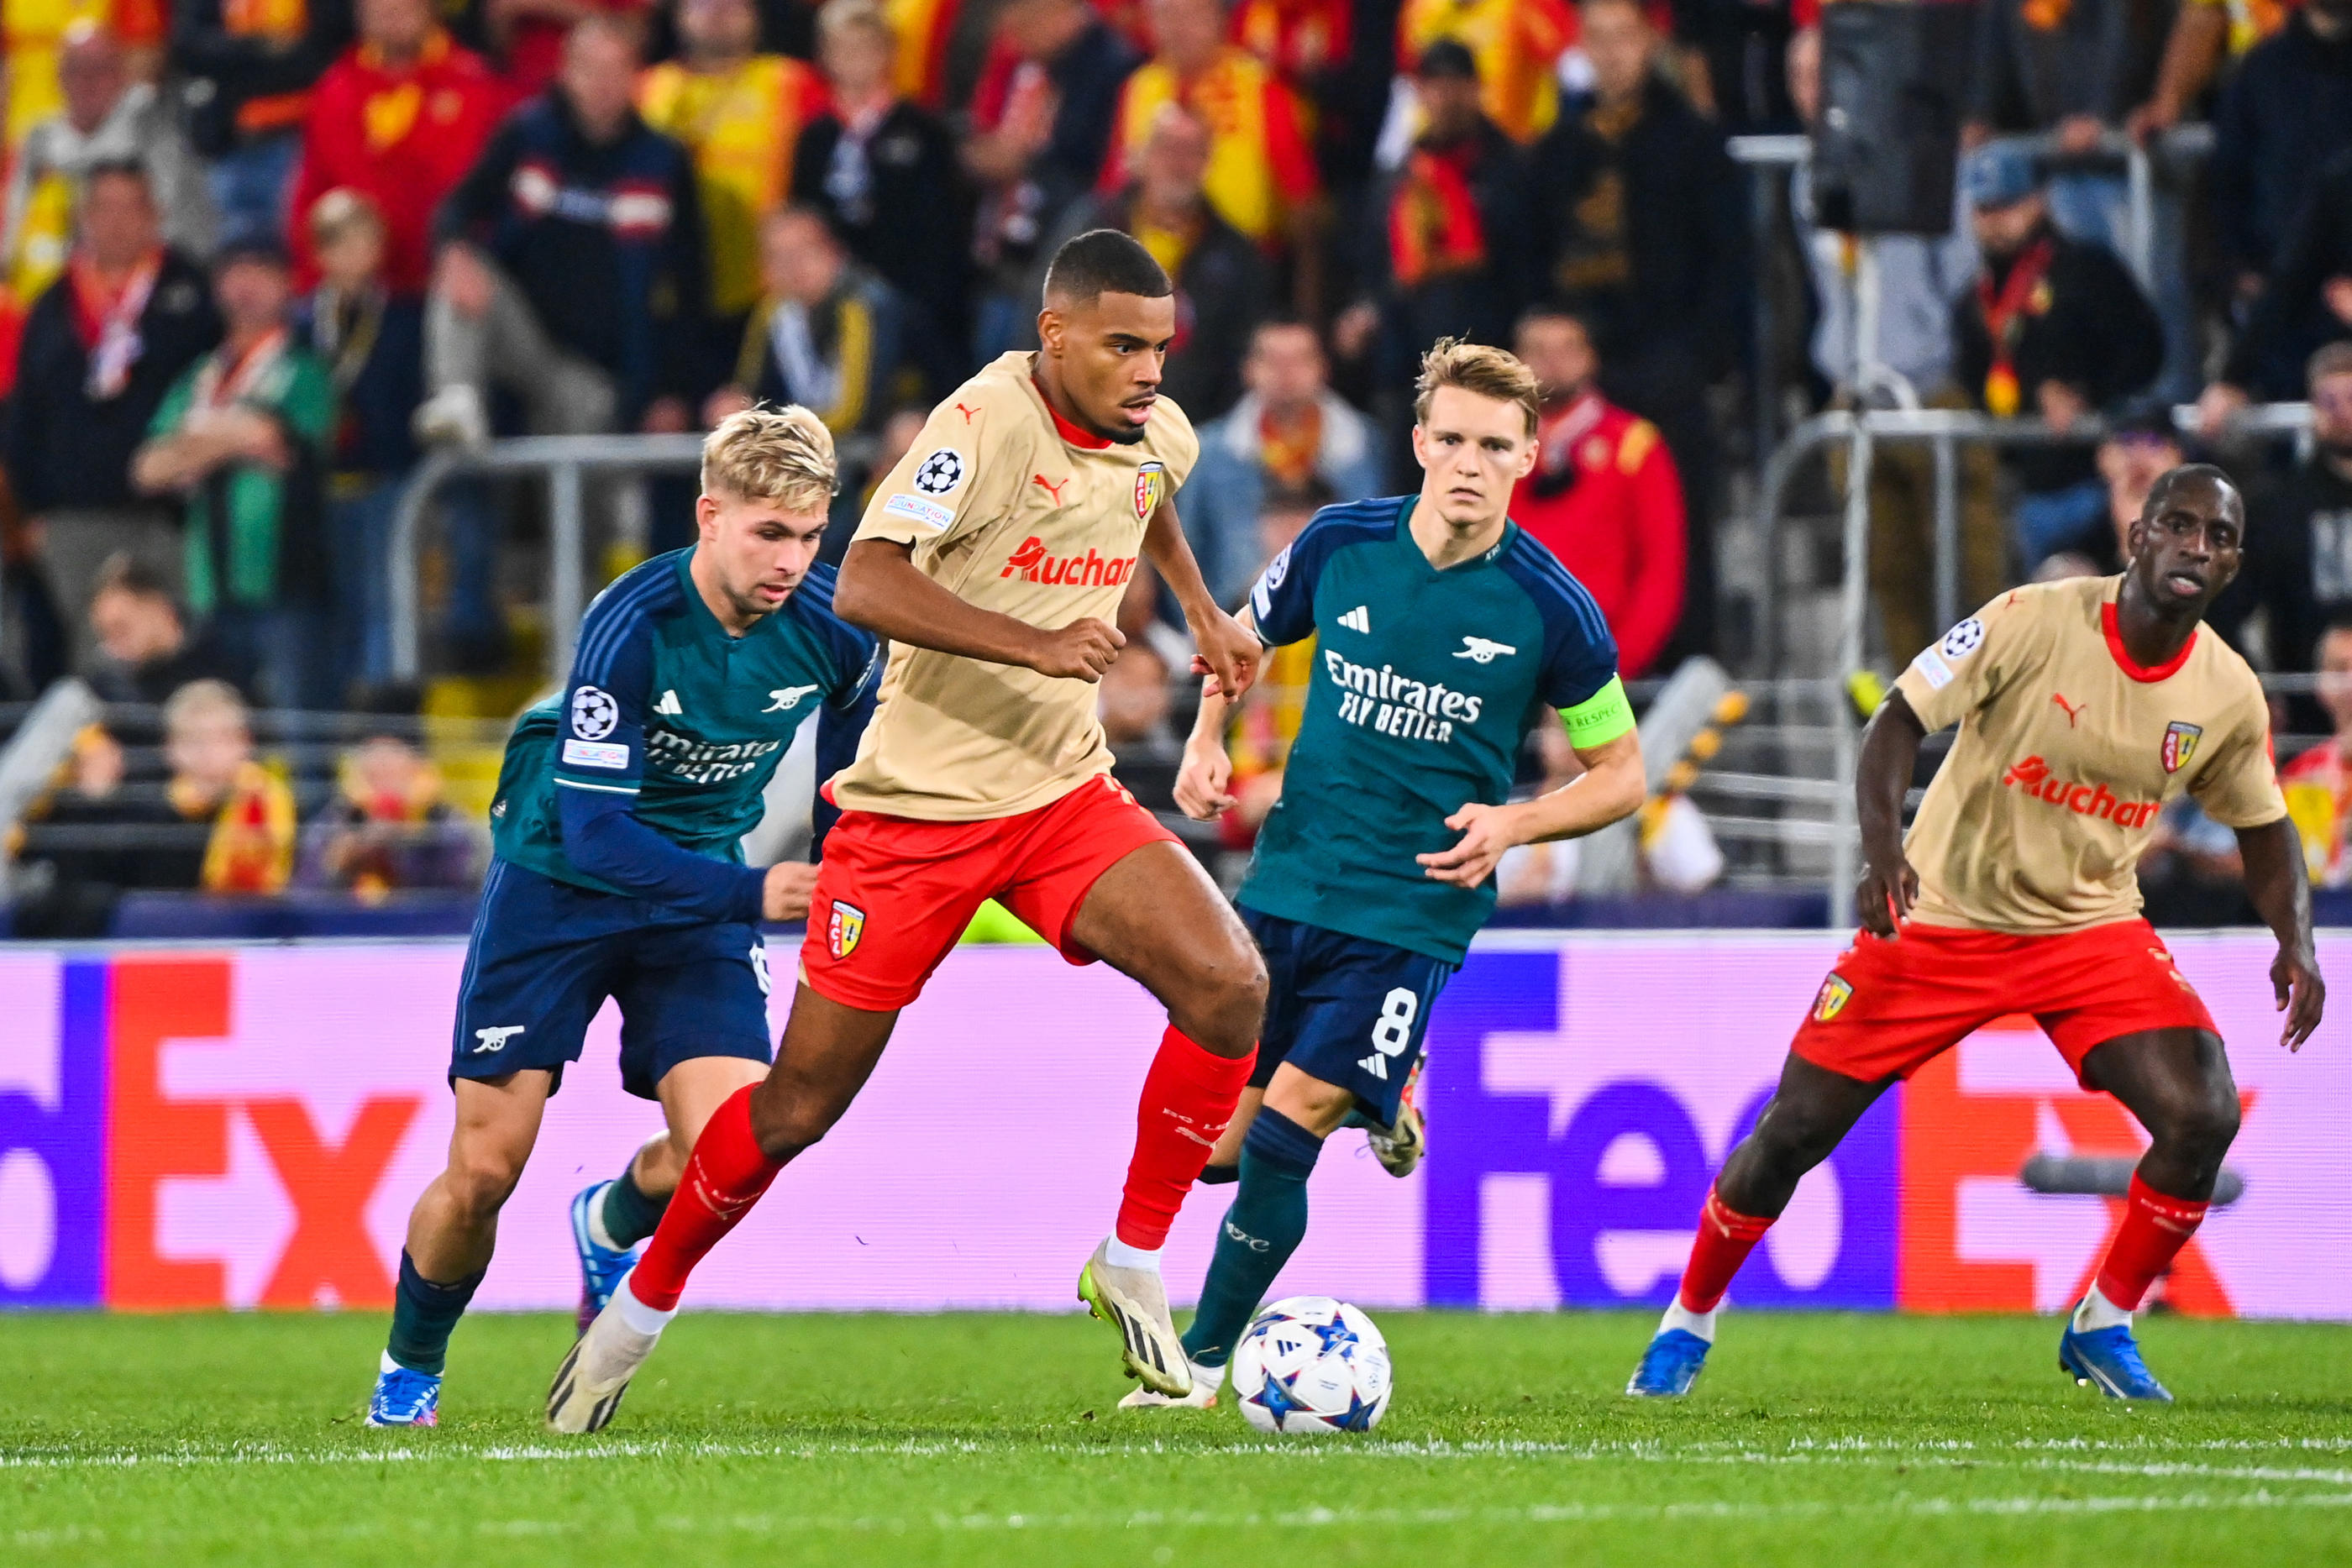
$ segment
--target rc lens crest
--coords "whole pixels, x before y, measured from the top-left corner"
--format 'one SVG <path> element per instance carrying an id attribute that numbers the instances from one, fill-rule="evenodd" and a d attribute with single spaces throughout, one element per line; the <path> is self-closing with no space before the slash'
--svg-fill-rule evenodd
<path id="1" fill-rule="evenodd" d="M 2160 747 L 2160 759 L 2166 774 L 2176 773 L 2188 765 L 2194 754 L 2201 738 L 2202 729 L 2200 726 L 2182 721 L 2173 721 L 2168 724 Z"/>
<path id="2" fill-rule="evenodd" d="M 828 924 L 828 946 L 831 955 L 836 959 L 845 959 L 856 950 L 861 938 L 866 920 L 865 911 L 837 900 L 832 905 Z"/>
<path id="3" fill-rule="evenodd" d="M 1853 988 L 1847 980 L 1833 973 L 1825 978 L 1819 991 L 1811 1015 L 1815 1021 L 1825 1023 L 1832 1021 L 1841 1013 L 1853 995 Z"/>
<path id="4" fill-rule="evenodd" d="M 1147 460 L 1139 466 L 1135 482 L 1134 497 L 1135 514 L 1139 521 L 1148 522 L 1166 497 L 1167 491 L 1166 469 L 1162 464 L 1155 460 Z"/>

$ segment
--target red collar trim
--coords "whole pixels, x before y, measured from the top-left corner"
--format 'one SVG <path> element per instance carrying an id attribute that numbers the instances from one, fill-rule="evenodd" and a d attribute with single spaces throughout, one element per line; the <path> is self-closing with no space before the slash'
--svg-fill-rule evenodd
<path id="1" fill-rule="evenodd" d="M 2108 600 L 2102 604 L 2103 630 L 2107 646 L 2116 664 L 2129 678 L 2143 684 L 2159 683 L 2177 674 L 2186 664 L 2196 644 L 2198 632 L 2194 631 L 2179 650 L 2169 661 L 2159 666 L 2147 666 L 2137 663 L 2128 653 L 2120 634 L 2116 601 Z"/>
<path id="2" fill-rule="evenodd" d="M 1062 440 L 1070 444 L 1085 450 L 1097 451 L 1108 449 L 1113 444 L 1108 438 L 1098 436 L 1077 426 L 1062 416 L 1053 404 L 1042 382 L 1033 375 L 1033 385 Z"/>

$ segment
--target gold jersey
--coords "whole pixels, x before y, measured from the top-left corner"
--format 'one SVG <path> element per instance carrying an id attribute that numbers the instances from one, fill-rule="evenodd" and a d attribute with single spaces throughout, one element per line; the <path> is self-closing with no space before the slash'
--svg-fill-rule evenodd
<path id="1" fill-rule="evenodd" d="M 855 539 L 885 539 L 912 546 L 916 569 L 965 601 L 1051 631 L 1087 617 L 1113 622 L 1154 511 L 1179 489 L 1196 459 L 1199 443 L 1183 412 L 1164 396 L 1155 405 L 1140 442 L 1103 442 L 1059 421 L 1034 382 L 1034 352 L 1003 354 L 937 407 L 909 451 L 875 490 Z M 856 759 L 832 781 L 840 807 L 924 820 L 962 821 L 1013 816 L 1047 805 L 1112 766 L 1092 684 L 900 643 L 893 648 L 876 716 L 866 730 Z"/>
<path id="2" fill-rule="evenodd" d="M 2271 757 L 2267 705 L 2257 677 L 2234 649 L 2203 626 L 2171 663 L 2153 669 L 2133 663 L 2116 628 L 2119 578 L 2079 579 L 2019 588 L 1995 600 L 1919 654 L 1895 684 L 1929 732 L 1960 724 L 1949 755 L 1927 792 L 1905 846 L 1922 884 L 1914 916 L 1926 924 L 2016 933 L 2070 931 L 2133 917 L 2142 904 L 2135 873 L 2164 805 L 2186 791 L 2215 821 L 2236 829 L 2263 825 L 2286 814 Z"/>

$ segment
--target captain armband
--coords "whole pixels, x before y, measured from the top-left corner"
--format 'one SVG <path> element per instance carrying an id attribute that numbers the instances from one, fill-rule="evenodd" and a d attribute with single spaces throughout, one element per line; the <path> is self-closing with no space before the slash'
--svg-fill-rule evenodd
<path id="1" fill-rule="evenodd" d="M 1636 719 L 1620 678 L 1614 674 L 1606 685 L 1586 701 L 1560 711 L 1572 746 L 1580 751 L 1591 750 L 1636 730 Z"/>

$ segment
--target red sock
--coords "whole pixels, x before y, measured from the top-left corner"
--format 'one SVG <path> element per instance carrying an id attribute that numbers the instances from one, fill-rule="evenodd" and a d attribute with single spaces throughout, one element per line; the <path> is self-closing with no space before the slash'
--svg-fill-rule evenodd
<path id="1" fill-rule="evenodd" d="M 784 1165 L 763 1155 L 752 1133 L 750 1108 L 752 1087 L 748 1085 L 729 1098 L 711 1117 L 694 1146 L 677 1191 L 629 1281 L 630 1292 L 646 1306 L 661 1311 L 675 1311 L 689 1273 L 704 1256 L 748 1214 Z"/>
<path id="2" fill-rule="evenodd" d="M 2096 1276 L 2096 1288 L 2111 1304 L 2126 1311 L 2137 1310 L 2153 1281 L 2165 1271 L 2204 1219 L 2210 1204 L 2168 1197 L 2147 1186 L 2136 1172 L 2129 1182 L 2126 1218 Z"/>
<path id="3" fill-rule="evenodd" d="M 1172 1026 L 1168 1028 L 1146 1079 L 1138 1112 L 1138 1135 L 1114 1231 L 1120 1242 L 1145 1250 L 1161 1247 L 1184 1199 L 1229 1122 L 1254 1064 L 1254 1055 L 1225 1059 L 1209 1052 Z"/>
<path id="4" fill-rule="evenodd" d="M 1731 1281 L 1774 1220 L 1739 1214 L 1724 1205 L 1711 1184 L 1680 1290 L 1680 1302 L 1687 1311 L 1701 1314 L 1717 1307 Z"/>

